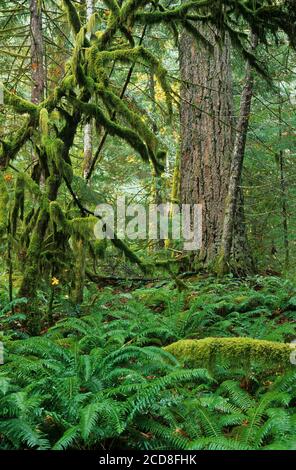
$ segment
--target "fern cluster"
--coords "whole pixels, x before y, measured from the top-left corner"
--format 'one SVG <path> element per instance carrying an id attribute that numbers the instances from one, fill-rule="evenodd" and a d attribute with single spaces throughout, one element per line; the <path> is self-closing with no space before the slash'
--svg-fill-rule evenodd
<path id="1" fill-rule="evenodd" d="M 212 320 L 230 318 L 234 311 L 241 315 L 241 326 L 246 336 L 251 323 L 259 316 L 267 320 L 288 317 L 291 329 L 293 325 L 294 288 L 292 284 L 273 278 L 256 278 L 244 282 L 228 279 L 218 282 L 211 279 L 197 282 L 193 280 L 188 281 L 189 291 L 168 290 L 168 286 L 137 290 L 131 293 L 114 294 L 110 289 L 88 301 L 83 316 L 71 316 L 58 322 L 42 336 L 16 340 L 5 336 L 5 363 L 0 370 L 0 449 L 95 449 L 102 446 L 107 449 L 275 449 L 295 449 L 295 428 L 296 370 L 289 364 L 246 363 L 239 361 L 227 363 L 219 355 L 215 356 L 215 367 L 205 362 L 200 369 L 184 364 L 163 347 L 185 337 L 205 337 L 206 333 L 217 327 Z M 230 331 L 221 329 L 221 336 L 239 336 L 234 328 Z M 281 331 L 275 340 L 286 338 L 293 332 Z M 276 321 L 270 329 L 275 334 L 280 325 Z M 227 283 L 229 293 L 221 295 Z"/>

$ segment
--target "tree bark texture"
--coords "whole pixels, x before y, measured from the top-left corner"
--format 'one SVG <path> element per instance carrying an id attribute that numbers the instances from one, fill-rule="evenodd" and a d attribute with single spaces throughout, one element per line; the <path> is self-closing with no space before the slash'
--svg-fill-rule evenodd
<path id="1" fill-rule="evenodd" d="M 221 245 L 224 216 L 230 178 L 231 164 L 235 140 L 235 123 L 233 107 L 233 99 L 231 69 L 231 43 L 227 34 L 223 35 L 209 26 L 203 26 L 200 31 L 214 49 L 212 55 L 203 44 L 197 44 L 195 39 L 185 31 L 182 34 L 180 44 L 181 98 L 181 203 L 194 204 L 202 204 L 203 209 L 202 230 L 203 241 L 202 248 L 199 253 L 199 260 L 203 265 L 214 267 Z M 243 207 L 239 205 L 236 212 L 235 228 L 236 232 L 232 245 L 232 253 L 243 263 L 248 262 L 244 257 L 248 253 Z M 240 189 L 238 199 L 243 203 L 243 196 Z"/>
<path id="2" fill-rule="evenodd" d="M 38 0 L 31 0 L 30 7 L 30 20 L 31 42 L 31 65 L 32 73 L 31 71 L 32 82 L 31 101 L 36 104 L 38 104 L 42 101 L 44 97 L 45 81 L 44 58 L 44 44 L 42 32 L 42 13 L 40 3 Z"/>
<path id="3" fill-rule="evenodd" d="M 240 206 L 243 207 L 240 188 L 242 176 L 243 165 L 251 108 L 254 86 L 254 76 L 251 64 L 248 62 L 246 66 L 246 73 L 244 87 L 242 92 L 239 119 L 236 128 L 236 135 L 231 164 L 230 171 L 230 175 L 227 198 L 226 199 L 220 254 L 217 267 L 220 274 L 224 274 L 230 270 L 232 248 L 235 232 L 238 236 L 239 227 L 235 225 L 236 215 L 239 214 Z M 256 46 L 256 38 L 252 37 L 252 43 L 253 50 Z"/>

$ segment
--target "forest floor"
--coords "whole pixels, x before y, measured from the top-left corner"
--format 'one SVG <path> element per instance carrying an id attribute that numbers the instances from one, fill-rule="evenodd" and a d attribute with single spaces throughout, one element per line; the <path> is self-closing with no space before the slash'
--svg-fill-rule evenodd
<path id="1" fill-rule="evenodd" d="M 4 329 L 4 363 L 0 369 L 0 449 L 36 448 L 41 449 L 127 448 L 152 449 L 296 449 L 296 370 L 293 350 L 290 345 L 296 339 L 296 288 L 293 282 L 277 277 L 257 277 L 241 280 L 231 277 L 220 279 L 196 276 L 185 280 L 186 289 L 177 289 L 173 283 L 156 282 L 135 289 L 128 284 L 91 291 L 79 313 L 56 312 L 57 323 L 38 337 L 24 337 L 24 332 L 18 331 L 18 320 Z"/>

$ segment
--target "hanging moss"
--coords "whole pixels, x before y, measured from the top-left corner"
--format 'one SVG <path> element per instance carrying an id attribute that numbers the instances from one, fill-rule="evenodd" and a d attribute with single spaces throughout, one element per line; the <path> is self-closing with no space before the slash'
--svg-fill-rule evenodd
<path id="1" fill-rule="evenodd" d="M 38 184 L 33 180 L 32 179 L 28 174 L 24 173 L 20 173 L 19 175 L 22 179 L 26 189 L 28 190 L 30 194 L 34 196 L 36 199 L 40 200 L 43 195 Z"/>
<path id="2" fill-rule="evenodd" d="M 42 138 L 41 142 L 47 156 L 49 160 L 49 163 L 54 163 L 58 168 L 61 158 L 61 156 L 63 152 L 63 146 L 64 146 L 63 142 L 59 139 L 58 138 L 54 139 L 47 136 L 42 136 Z"/>
<path id="3" fill-rule="evenodd" d="M 59 226 L 65 233 L 78 239 L 87 240 L 94 238 L 94 227 L 97 222 L 97 218 L 95 217 L 75 218 L 71 220 L 67 220 L 59 204 L 55 201 L 50 204 L 50 216 L 51 220 Z"/>
<path id="4" fill-rule="evenodd" d="M 25 122 L 21 128 L 14 134 L 0 143 L 0 169 L 6 169 L 8 166 L 11 160 L 15 158 L 15 157 L 26 142 L 33 134 L 34 132 L 35 118 L 29 117 Z"/>
<path id="5" fill-rule="evenodd" d="M 20 243 L 24 250 L 26 250 L 29 245 L 30 240 L 30 236 L 36 225 L 37 220 L 39 215 L 40 210 L 34 211 L 36 210 L 32 209 L 26 218 L 24 222 L 22 232 L 20 236 Z"/>
<path id="6" fill-rule="evenodd" d="M 79 32 L 81 28 L 81 24 L 80 20 L 79 15 L 71 0 L 63 0 L 63 2 L 67 15 L 69 23 L 70 24 L 75 35 Z"/>
<path id="7" fill-rule="evenodd" d="M 85 282 L 86 257 L 86 243 L 84 239 L 78 237 L 73 237 L 72 242 L 72 249 L 75 254 L 74 268 L 73 273 L 73 278 L 71 292 L 71 300 L 74 305 L 80 305 L 83 301 L 83 294 Z"/>
<path id="8" fill-rule="evenodd" d="M 74 50 L 73 51 L 71 63 L 72 72 L 75 79 L 75 83 L 81 86 L 85 85 L 86 77 L 84 72 L 83 65 L 84 61 L 82 51 L 85 45 L 86 35 L 87 31 L 85 27 L 81 28 L 76 37 Z"/>
<path id="9" fill-rule="evenodd" d="M 92 217 L 80 218 L 76 218 L 70 221 L 69 223 L 70 231 L 71 235 L 72 235 L 77 239 L 85 240 L 86 241 L 94 238 L 94 228 L 97 222 L 97 218 L 90 216 Z"/>
<path id="10" fill-rule="evenodd" d="M 146 61 L 148 65 L 150 65 L 152 71 L 155 75 L 159 83 L 165 94 L 168 111 L 169 117 L 173 116 L 172 115 L 172 108 L 171 87 L 168 81 L 167 76 L 167 72 L 158 59 L 147 49 L 140 45 L 140 54 L 142 58 Z"/>
<path id="11" fill-rule="evenodd" d="M 159 143 L 155 135 L 144 123 L 139 115 L 129 110 L 129 109 L 120 97 L 117 96 L 111 91 L 102 86 L 98 86 L 96 90 L 97 92 L 102 98 L 106 106 L 108 105 L 115 109 L 117 113 L 123 117 L 135 130 L 142 138 L 153 153 L 156 153 Z"/>
<path id="12" fill-rule="evenodd" d="M 84 103 L 81 101 L 76 99 L 72 99 L 72 103 L 75 103 L 77 108 L 81 110 L 84 114 L 90 117 L 94 117 L 98 125 L 102 125 L 106 129 L 110 135 L 115 135 L 123 139 L 128 143 L 140 154 L 144 161 L 149 162 L 149 154 L 146 146 L 137 133 L 131 129 L 122 126 L 110 120 L 103 111 L 100 107 L 92 103 Z"/>
<path id="13" fill-rule="evenodd" d="M 188 13 L 192 9 L 198 9 L 200 13 L 194 13 L 194 17 L 191 15 L 190 19 L 198 20 L 203 21 L 207 18 L 211 17 L 211 14 L 206 12 L 201 13 L 201 8 L 209 6 L 213 7 L 213 0 L 202 0 L 198 2 L 194 1 L 185 2 L 178 7 L 161 11 L 146 12 L 140 11 L 135 13 L 135 20 L 136 20 L 144 24 L 154 24 L 170 22 L 178 20 L 183 21 Z"/>
<path id="14" fill-rule="evenodd" d="M 86 25 L 86 30 L 88 34 L 91 34 L 95 32 L 96 27 L 97 23 L 100 23 L 100 18 L 98 14 L 97 13 L 93 13 L 89 18 Z"/>
<path id="15" fill-rule="evenodd" d="M 51 221 L 55 223 L 58 227 L 59 225 L 65 233 L 70 234 L 71 231 L 69 222 L 64 215 L 64 214 L 61 208 L 57 202 L 51 202 L 49 207 L 50 217 Z"/>
<path id="16" fill-rule="evenodd" d="M 104 3 L 111 12 L 117 17 L 119 17 L 120 13 L 120 8 L 118 2 L 115 0 L 103 0 Z"/>
<path id="17" fill-rule="evenodd" d="M 43 136 L 42 139 L 42 144 L 45 152 L 48 158 L 47 162 L 49 170 L 52 176 L 57 173 L 61 176 L 64 176 L 70 183 L 73 177 L 73 170 L 70 164 L 64 161 L 63 157 L 64 149 L 64 144 L 62 140 L 58 138 L 53 139 L 49 137 Z"/>
<path id="18" fill-rule="evenodd" d="M 0 237 L 7 230 L 8 216 L 8 211 L 9 195 L 5 181 L 3 175 L 2 171 L 0 174 Z"/>
<path id="19" fill-rule="evenodd" d="M 93 77 L 100 80 L 106 63 L 114 60 L 119 61 L 124 63 L 135 62 L 140 59 L 141 59 L 149 66 L 156 77 L 161 87 L 165 93 L 169 117 L 172 113 L 172 109 L 171 88 L 167 78 L 167 72 L 155 55 L 154 55 L 143 46 L 138 46 L 133 48 L 119 49 L 112 51 L 100 51 L 97 46 L 93 46 L 89 49 L 87 58 L 89 65 L 89 70 Z"/>
<path id="20" fill-rule="evenodd" d="M 25 183 L 24 178 L 22 174 L 20 174 L 17 178 L 16 182 L 15 187 L 14 201 L 11 214 L 11 227 L 12 235 L 15 235 L 16 233 L 18 221 L 19 219 L 23 220 L 24 206 L 24 199 Z"/>
<path id="21" fill-rule="evenodd" d="M 47 136 L 48 136 L 49 117 L 48 112 L 46 108 L 42 108 L 40 111 L 39 116 L 39 127 L 42 134 L 42 135 Z"/>
<path id="22" fill-rule="evenodd" d="M 147 2 L 144 0 L 126 0 L 123 4 L 121 9 L 120 16 L 121 21 L 124 22 L 128 19 L 129 16 L 133 16 L 134 12 L 136 12 L 140 7 L 144 6 Z"/>
<path id="23" fill-rule="evenodd" d="M 45 234 L 48 223 L 48 217 L 49 215 L 47 209 L 41 209 L 38 216 L 36 224 L 32 233 L 28 250 L 27 255 L 27 260 L 25 272 L 23 277 L 22 284 L 20 290 L 20 295 L 24 297 L 34 297 L 36 292 L 38 278 L 40 255 Z"/>
<path id="24" fill-rule="evenodd" d="M 203 366 L 213 367 L 217 364 L 225 363 L 229 363 L 237 366 L 255 364 L 259 363 L 263 365 L 290 367 L 291 344 L 287 344 L 248 338 L 206 338 L 199 340 L 181 340 L 166 347 L 165 350 L 176 356 L 179 360 L 184 361 L 194 367 L 205 367 Z"/>

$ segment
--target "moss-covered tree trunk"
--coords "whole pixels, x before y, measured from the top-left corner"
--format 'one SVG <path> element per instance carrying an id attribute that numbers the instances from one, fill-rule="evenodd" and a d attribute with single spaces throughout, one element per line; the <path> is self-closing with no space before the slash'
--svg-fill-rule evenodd
<path id="1" fill-rule="evenodd" d="M 73 250 L 75 257 L 73 277 L 71 292 L 71 300 L 74 305 L 80 305 L 83 301 L 83 293 L 85 282 L 86 258 L 86 245 L 85 241 L 81 238 L 77 238 L 73 237 L 72 242 L 73 246 Z"/>
<path id="2" fill-rule="evenodd" d="M 83 175 L 86 180 L 87 176 L 90 170 L 93 158 L 93 119 L 89 119 L 91 120 L 85 125 L 84 130 L 84 148 L 83 171 Z M 93 14 L 94 12 L 94 0 L 86 0 L 86 17 L 88 21 Z"/>
<path id="3" fill-rule="evenodd" d="M 24 270 L 23 277 L 19 293 L 19 297 L 26 297 L 28 300 L 27 309 L 27 322 L 29 331 L 33 334 L 38 334 L 41 325 L 40 318 L 40 314 L 36 300 L 38 283 L 40 279 L 40 272 L 43 248 L 44 248 L 44 242 L 49 226 L 50 219 L 49 204 L 57 199 L 59 189 L 62 182 L 61 171 L 52 161 L 53 164 L 50 171 L 46 163 L 50 161 L 48 154 L 49 150 L 45 148 L 43 157 L 40 162 L 44 165 L 42 168 L 46 176 L 45 185 L 46 183 L 44 198 L 39 210 L 39 214 L 31 236 L 24 263 Z M 66 123 L 59 133 L 58 137 L 63 146 L 58 148 L 58 154 L 55 160 L 59 159 L 59 165 L 62 166 L 63 162 L 69 162 L 69 151 L 73 144 L 74 137 L 82 114 L 77 109 L 72 116 L 68 115 Z"/>

